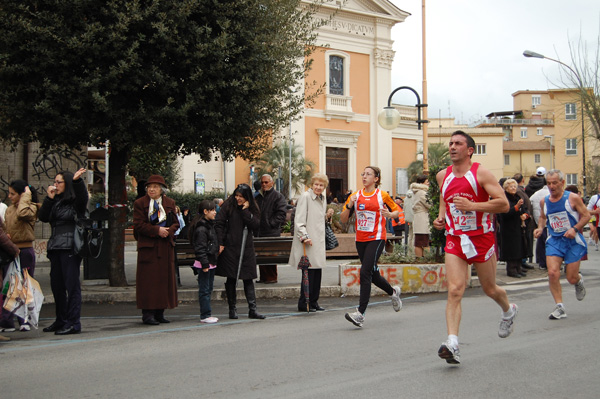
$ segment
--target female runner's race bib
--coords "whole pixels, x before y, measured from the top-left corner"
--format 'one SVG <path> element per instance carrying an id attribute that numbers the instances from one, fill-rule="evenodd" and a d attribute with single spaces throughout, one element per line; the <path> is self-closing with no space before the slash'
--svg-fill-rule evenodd
<path id="1" fill-rule="evenodd" d="M 357 220 L 356 225 L 358 231 L 369 232 L 373 232 L 375 227 L 376 217 L 376 211 L 370 211 L 362 210 L 356 212 L 356 216 Z"/>

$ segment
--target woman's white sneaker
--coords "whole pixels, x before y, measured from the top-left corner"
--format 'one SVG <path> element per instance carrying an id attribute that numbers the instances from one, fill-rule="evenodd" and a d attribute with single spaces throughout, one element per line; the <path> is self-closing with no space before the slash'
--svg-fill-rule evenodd
<path id="1" fill-rule="evenodd" d="M 403 305 L 402 306 L 402 302 L 400 298 L 401 290 L 399 286 L 394 286 L 393 289 L 394 292 L 391 296 L 392 305 L 395 312 L 396 311 L 397 312 L 401 310 Z"/>

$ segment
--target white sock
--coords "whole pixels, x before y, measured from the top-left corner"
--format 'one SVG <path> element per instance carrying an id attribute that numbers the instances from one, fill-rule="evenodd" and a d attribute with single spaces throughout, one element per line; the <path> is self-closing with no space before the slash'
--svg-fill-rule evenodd
<path id="1" fill-rule="evenodd" d="M 507 312 L 503 312 L 503 317 L 504 319 L 508 319 L 512 317 L 514 315 L 514 311 L 512 305 L 510 305 L 509 310 Z"/>
<path id="2" fill-rule="evenodd" d="M 453 347 L 457 348 L 458 346 L 459 341 L 458 340 L 458 336 L 456 335 L 448 335 L 448 340 Z"/>
<path id="3" fill-rule="evenodd" d="M 563 308 L 564 308 L 564 304 L 562 303 L 557 303 L 556 306 Z"/>

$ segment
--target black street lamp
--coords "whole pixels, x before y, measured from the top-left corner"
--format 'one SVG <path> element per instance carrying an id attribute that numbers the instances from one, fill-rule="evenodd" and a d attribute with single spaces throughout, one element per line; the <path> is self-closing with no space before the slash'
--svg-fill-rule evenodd
<path id="1" fill-rule="evenodd" d="M 557 63 L 561 65 L 570 70 L 572 74 L 576 77 L 579 84 L 581 99 L 581 110 L 580 112 L 581 116 L 582 138 L 582 156 L 583 168 L 582 172 L 583 190 L 583 194 L 584 198 L 587 197 L 586 176 L 586 164 L 585 141 L 585 132 L 584 121 L 585 117 L 584 108 L 584 86 L 581 78 L 577 72 L 573 68 L 566 64 L 560 61 L 526 49 L 523 53 L 523 57 L 524 56 L 528 58 L 535 58 L 546 59 Z"/>
<path id="2" fill-rule="evenodd" d="M 421 108 L 427 107 L 427 104 L 422 104 L 419 94 L 413 88 L 406 86 L 402 86 L 393 90 L 389 96 L 387 105 L 378 115 L 378 123 L 383 129 L 392 130 L 397 127 L 401 120 L 401 116 L 395 107 L 391 106 L 392 97 L 397 92 L 403 89 L 411 90 L 417 98 L 417 118 L 416 122 L 420 131 L 421 129 L 421 124 L 425 124 L 429 122 L 428 120 L 421 120 Z M 428 172 L 427 143 L 427 134 L 426 129 L 423 129 L 423 168 L 424 172 Z"/>

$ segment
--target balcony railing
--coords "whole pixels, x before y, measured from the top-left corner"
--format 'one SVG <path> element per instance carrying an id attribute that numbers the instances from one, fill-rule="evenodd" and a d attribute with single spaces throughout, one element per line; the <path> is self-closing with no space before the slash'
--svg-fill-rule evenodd
<path id="1" fill-rule="evenodd" d="M 554 125 L 554 121 L 551 119 L 523 119 L 501 118 L 493 118 L 489 119 L 483 119 L 469 124 L 469 127 L 476 127 L 482 125 L 520 125 L 543 126 L 549 126 Z"/>
<path id="2" fill-rule="evenodd" d="M 331 95 L 328 94 L 326 97 L 327 101 L 326 108 L 327 111 L 333 111 L 352 112 L 352 97 L 349 96 Z"/>

